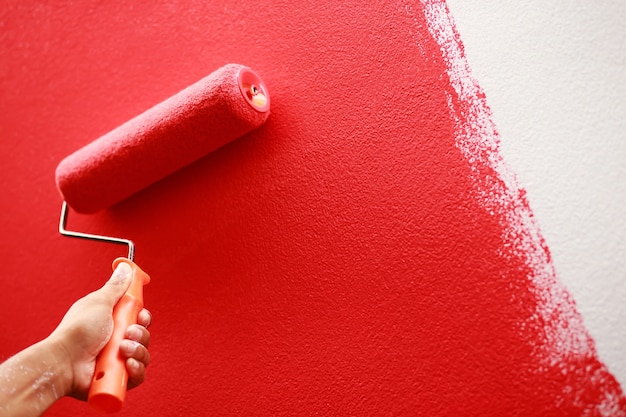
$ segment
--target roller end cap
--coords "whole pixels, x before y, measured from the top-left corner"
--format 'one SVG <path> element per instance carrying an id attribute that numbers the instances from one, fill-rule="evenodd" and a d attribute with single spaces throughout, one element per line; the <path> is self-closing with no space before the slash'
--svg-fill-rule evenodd
<path id="1" fill-rule="evenodd" d="M 245 67 L 240 70 L 238 77 L 238 82 L 241 93 L 250 106 L 255 110 L 259 112 L 265 112 L 269 111 L 270 105 L 270 99 L 268 91 L 265 85 L 259 76 L 249 68 Z"/>

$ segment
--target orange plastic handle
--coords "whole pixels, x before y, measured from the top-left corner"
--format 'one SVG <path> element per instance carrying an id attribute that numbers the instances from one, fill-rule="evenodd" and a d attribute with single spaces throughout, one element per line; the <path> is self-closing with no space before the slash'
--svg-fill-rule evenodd
<path id="1" fill-rule="evenodd" d="M 143 306 L 143 286 L 149 283 L 150 277 L 133 262 L 126 258 L 117 258 L 113 263 L 113 271 L 123 261 L 132 267 L 132 281 L 126 292 L 113 309 L 113 316 L 114 326 L 111 338 L 107 344 L 100 353 L 97 359 L 94 374 L 88 396 L 88 401 L 91 406 L 100 411 L 109 413 L 121 411 L 126 394 L 128 378 L 126 369 L 125 358 L 120 355 L 120 343 L 124 339 L 127 328 L 132 324 L 137 323 L 137 317 Z"/>

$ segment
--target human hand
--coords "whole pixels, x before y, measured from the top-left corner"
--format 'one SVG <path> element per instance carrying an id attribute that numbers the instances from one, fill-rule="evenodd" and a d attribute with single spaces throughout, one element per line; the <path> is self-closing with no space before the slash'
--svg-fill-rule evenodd
<path id="1" fill-rule="evenodd" d="M 106 284 L 101 288 L 76 301 L 67 312 L 59 325 L 47 340 L 65 353 L 67 373 L 66 390 L 64 394 L 86 401 L 95 368 L 96 358 L 111 337 L 113 329 L 112 309 L 130 285 L 132 276 L 130 265 L 121 261 Z M 148 349 L 150 334 L 147 329 L 151 323 L 151 313 L 143 308 L 138 315 L 137 324 L 129 326 L 126 332 L 126 339 L 121 342 L 120 349 L 121 355 L 126 358 L 126 366 L 129 378 L 128 385 L 129 389 L 141 384 L 145 378 L 145 371 L 150 361 L 150 355 Z"/>

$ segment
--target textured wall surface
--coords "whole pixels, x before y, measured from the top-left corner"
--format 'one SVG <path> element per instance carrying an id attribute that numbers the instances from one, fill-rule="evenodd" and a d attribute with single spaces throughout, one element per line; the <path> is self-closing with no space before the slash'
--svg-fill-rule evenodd
<path id="1" fill-rule="evenodd" d="M 458 26 L 472 70 L 485 91 L 502 139 L 502 154 L 514 169 L 527 192 L 529 200 L 550 249 L 558 275 L 570 291 L 598 348 L 599 355 L 622 384 L 626 384 L 626 278 L 626 139 L 626 31 L 623 23 L 626 19 L 626 3 L 617 1 L 549 3 L 533 0 L 506 2 L 486 0 L 449 0 L 448 4 Z"/>
<path id="2" fill-rule="evenodd" d="M 148 382 L 130 394 L 122 415 L 194 416 L 215 415 L 625 415 L 626 400 L 616 379 L 601 361 L 571 297 L 558 277 L 523 190 L 498 150 L 500 138 L 482 90 L 472 77 L 456 29 L 443 1 L 321 2 L 313 6 L 278 2 L 93 2 L 61 5 L 21 2 L 2 7 L 1 130 L 0 174 L 5 188 L 1 202 L 2 251 L 6 258 L 0 267 L 0 360 L 48 334 L 74 299 L 102 285 L 120 248 L 59 237 L 56 230 L 61 201 L 54 187 L 54 168 L 64 156 L 228 62 L 248 64 L 262 76 L 272 95 L 272 112 L 265 126 L 108 210 L 92 216 L 70 216 L 71 228 L 133 238 L 138 246 L 137 261 L 152 278 L 144 299 L 154 315 L 152 357 Z M 63 399 L 48 412 L 49 416 L 91 415 L 85 404 Z"/>

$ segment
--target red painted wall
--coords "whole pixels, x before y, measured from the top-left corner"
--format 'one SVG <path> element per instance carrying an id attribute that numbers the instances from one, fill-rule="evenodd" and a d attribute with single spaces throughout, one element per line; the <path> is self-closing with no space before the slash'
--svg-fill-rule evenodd
<path id="1" fill-rule="evenodd" d="M 480 91 L 464 93 L 455 88 L 451 56 L 436 31 L 455 30 L 450 20 L 437 21 L 431 10 L 440 2 L 322 2 L 312 5 L 271 2 L 82 2 L 78 5 L 26 2 L 4 4 L 0 13 L 2 58 L 0 62 L 0 173 L 3 184 L 0 215 L 4 261 L 0 266 L 0 360 L 48 334 L 74 300 L 101 285 L 110 274 L 110 261 L 124 251 L 117 247 L 59 237 L 56 230 L 61 201 L 54 187 L 54 168 L 64 156 L 226 63 L 244 63 L 259 72 L 272 94 L 272 113 L 265 126 L 116 206 L 95 216 L 70 216 L 70 228 L 132 238 L 137 244 L 137 261 L 153 278 L 144 297 L 154 316 L 152 356 L 148 382 L 130 394 L 123 415 L 195 416 L 216 415 L 566 415 L 626 413 L 626 401 L 618 384 L 599 360 L 571 300 L 553 275 L 548 250 L 537 240 L 526 242 L 537 231 L 520 219 L 529 212 L 522 191 L 510 187 L 497 169 L 497 143 L 488 146 L 482 125 L 474 123 L 476 114 L 489 114 Z M 49 416 L 91 415 L 86 404 L 64 399 L 48 412 Z"/>

